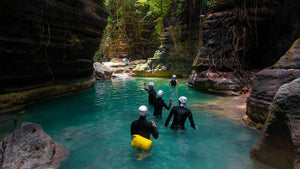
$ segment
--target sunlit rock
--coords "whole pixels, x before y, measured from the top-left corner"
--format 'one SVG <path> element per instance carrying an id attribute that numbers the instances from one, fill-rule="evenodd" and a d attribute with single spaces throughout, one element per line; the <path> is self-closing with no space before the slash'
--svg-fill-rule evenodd
<path id="1" fill-rule="evenodd" d="M 121 74 L 125 73 L 129 75 L 132 75 L 132 71 L 135 69 L 142 69 L 141 66 L 143 66 L 145 64 L 146 60 L 137 60 L 131 61 L 125 58 L 123 59 L 117 59 L 115 58 L 108 62 L 102 62 L 102 66 L 103 64 L 104 68 L 108 68 L 114 75 L 113 76 L 113 77 L 117 76 L 115 74 Z"/>
<path id="2" fill-rule="evenodd" d="M 112 72 L 109 68 L 105 68 L 100 62 L 96 62 L 93 64 L 94 70 L 94 75 L 95 75 L 97 80 L 102 79 L 107 79 L 111 78 L 112 74 Z"/>

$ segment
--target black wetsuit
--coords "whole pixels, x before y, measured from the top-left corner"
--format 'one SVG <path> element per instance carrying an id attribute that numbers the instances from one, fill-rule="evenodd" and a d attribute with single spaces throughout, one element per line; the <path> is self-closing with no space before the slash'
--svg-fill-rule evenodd
<path id="1" fill-rule="evenodd" d="M 133 121 L 131 125 L 131 135 L 138 134 L 146 138 L 150 139 L 150 134 L 152 134 L 152 135 L 155 139 L 158 138 L 159 135 L 158 130 L 152 123 L 152 122 L 147 121 L 146 118 L 141 116 L 138 120 Z"/>
<path id="2" fill-rule="evenodd" d="M 161 98 L 157 98 L 155 102 L 154 108 L 154 112 L 153 115 L 159 118 L 163 117 L 162 116 L 162 110 L 164 106 L 167 110 L 170 110 L 171 104 L 170 102 L 168 107 L 167 105 L 163 99 Z"/>
<path id="3" fill-rule="evenodd" d="M 188 117 L 191 124 L 191 127 L 195 129 L 195 125 L 193 119 L 191 111 L 187 108 L 178 106 L 174 106 L 170 112 L 169 117 L 168 115 L 167 119 L 165 123 L 165 126 L 168 126 L 169 122 L 174 114 L 173 121 L 170 128 L 173 129 L 185 129 L 184 124 L 187 118 Z"/>
<path id="4" fill-rule="evenodd" d="M 171 79 L 170 82 L 171 86 L 176 86 L 177 82 L 176 84 L 176 79 Z"/>
<path id="5" fill-rule="evenodd" d="M 145 89 L 148 93 L 149 94 L 148 99 L 148 101 L 150 105 L 154 105 L 156 97 L 156 91 L 155 93 L 154 89 Z"/>

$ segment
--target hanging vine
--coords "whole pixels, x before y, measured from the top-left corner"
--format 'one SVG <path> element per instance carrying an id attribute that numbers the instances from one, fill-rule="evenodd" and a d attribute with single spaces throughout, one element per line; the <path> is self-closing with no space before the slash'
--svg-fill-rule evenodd
<path id="1" fill-rule="evenodd" d="M 49 73 L 52 78 L 52 81 L 56 81 L 55 80 L 54 74 L 50 67 L 49 62 L 49 60 L 47 48 L 49 47 L 51 40 L 51 36 L 50 23 L 48 22 L 47 11 L 49 3 L 49 2 L 50 1 L 47 0 L 43 1 L 41 16 L 39 22 L 40 32 L 40 36 L 41 38 L 44 37 L 44 33 L 47 38 L 47 39 L 46 43 L 44 47 L 46 63 L 46 66 Z M 43 45 L 40 45 L 40 49 L 41 47 Z"/>
<path id="2" fill-rule="evenodd" d="M 219 19 L 219 20 L 215 25 L 210 28 L 210 30 L 214 30 L 217 27 L 221 27 L 221 29 L 217 35 L 214 40 L 220 42 L 219 46 L 214 47 L 208 54 L 209 60 L 209 70 L 217 71 L 223 68 L 221 67 L 226 67 L 232 70 L 243 71 L 245 66 L 246 45 L 246 41 L 247 29 L 253 29 L 249 21 L 248 13 L 244 3 L 240 6 L 236 6 L 233 10 L 225 12 L 223 17 Z M 231 40 L 232 49 L 229 54 L 224 47 L 226 43 Z M 220 50 L 222 48 L 222 56 L 218 55 L 216 52 Z M 226 3 L 235 3 L 234 1 L 230 2 L 226 1 Z"/>

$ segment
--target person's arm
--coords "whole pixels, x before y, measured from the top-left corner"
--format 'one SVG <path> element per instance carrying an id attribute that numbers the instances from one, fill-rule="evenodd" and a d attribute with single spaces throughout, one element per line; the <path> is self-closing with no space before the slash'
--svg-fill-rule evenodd
<path id="1" fill-rule="evenodd" d="M 179 86 L 178 83 L 177 79 L 176 81 L 176 85 Z"/>
<path id="2" fill-rule="evenodd" d="M 170 110 L 172 102 L 172 98 L 170 98 L 169 105 L 168 107 L 167 105 L 164 101 L 164 107 L 168 110 Z"/>
<path id="3" fill-rule="evenodd" d="M 135 132 L 133 125 L 134 127 L 134 122 L 132 122 L 131 127 L 131 136 L 136 133 Z"/>
<path id="4" fill-rule="evenodd" d="M 151 132 L 152 136 L 156 139 L 158 138 L 159 134 L 158 130 L 154 121 L 152 123 L 152 128 L 153 128 Z"/>
<path id="5" fill-rule="evenodd" d="M 196 129 L 193 118 L 192 113 L 190 112 L 188 117 L 191 124 L 191 127 L 194 129 Z"/>
<path id="6" fill-rule="evenodd" d="M 144 90 L 146 90 L 148 94 L 150 94 L 150 90 L 148 89 L 144 86 Z"/>
<path id="7" fill-rule="evenodd" d="M 167 127 L 171 118 L 174 113 L 174 109 L 173 107 L 167 118 L 164 126 Z"/>

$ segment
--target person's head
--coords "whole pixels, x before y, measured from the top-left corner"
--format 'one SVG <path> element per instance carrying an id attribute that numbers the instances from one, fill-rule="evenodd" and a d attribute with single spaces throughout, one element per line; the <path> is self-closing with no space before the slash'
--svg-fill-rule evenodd
<path id="1" fill-rule="evenodd" d="M 148 87 L 149 89 L 153 89 L 154 85 L 154 82 L 149 82 Z"/>
<path id="2" fill-rule="evenodd" d="M 175 79 L 176 79 L 176 75 L 172 75 L 172 78 Z"/>
<path id="3" fill-rule="evenodd" d="M 181 98 L 180 96 L 178 100 L 179 102 L 179 106 L 184 107 L 185 107 L 187 102 L 187 98 L 185 96 L 181 96 Z"/>
<path id="4" fill-rule="evenodd" d="M 147 115 L 148 109 L 145 105 L 141 105 L 138 109 L 138 115 L 142 117 L 146 117 Z"/>
<path id="5" fill-rule="evenodd" d="M 157 97 L 160 98 L 162 98 L 164 94 L 163 90 L 159 90 L 157 93 Z"/>

